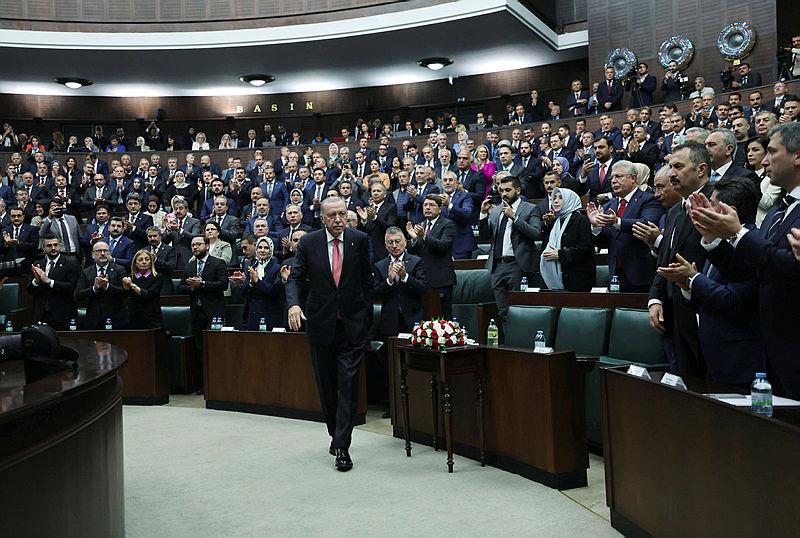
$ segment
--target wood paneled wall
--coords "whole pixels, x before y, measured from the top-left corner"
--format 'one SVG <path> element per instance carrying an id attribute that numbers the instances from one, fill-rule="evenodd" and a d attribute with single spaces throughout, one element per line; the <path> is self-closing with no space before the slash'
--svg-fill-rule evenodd
<path id="1" fill-rule="evenodd" d="M 754 26 L 757 36 L 757 43 L 747 60 L 766 82 L 775 76 L 776 23 L 776 0 L 596 0 L 588 5 L 589 56 L 590 74 L 594 80 L 602 80 L 602 71 L 608 52 L 616 48 L 627 47 L 637 55 L 638 61 L 645 61 L 650 67 L 650 72 L 658 77 L 660 85 L 664 72 L 657 59 L 659 46 L 668 36 L 681 35 L 691 39 L 695 47 L 695 58 L 686 71 L 689 76 L 704 76 L 708 84 L 718 90 L 721 86 L 719 73 L 727 65 L 716 48 L 717 37 L 724 26 L 736 20 L 747 20 Z M 660 95 L 656 95 L 656 102 L 661 102 Z"/>

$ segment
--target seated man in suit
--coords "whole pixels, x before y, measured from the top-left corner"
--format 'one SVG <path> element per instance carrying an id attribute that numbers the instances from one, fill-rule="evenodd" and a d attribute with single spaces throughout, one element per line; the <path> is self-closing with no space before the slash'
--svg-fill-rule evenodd
<path id="1" fill-rule="evenodd" d="M 109 236 L 108 243 L 109 253 L 108 255 L 111 262 L 123 267 L 128 272 L 130 271 L 131 263 L 136 249 L 132 240 L 123 235 L 124 229 L 124 220 L 120 217 L 112 217 L 109 223 Z"/>
<path id="2" fill-rule="evenodd" d="M 455 172 L 449 171 L 444 174 L 442 179 L 444 192 L 440 196 L 442 200 L 442 216 L 453 221 L 456 226 L 456 235 L 453 245 L 453 259 L 471 259 L 473 251 L 477 248 L 477 243 L 472 229 L 471 220 L 473 209 L 471 196 L 466 192 L 458 181 Z"/>
<path id="3" fill-rule="evenodd" d="M 92 247 L 91 255 L 94 263 L 83 269 L 80 275 L 75 293 L 75 300 L 87 302 L 86 313 L 80 327 L 85 330 L 104 330 L 107 320 L 111 318 L 113 329 L 125 329 L 128 324 L 128 315 L 124 300 L 125 292 L 122 286 L 122 280 L 126 272 L 121 266 L 115 264 L 110 260 L 108 244 L 103 241 L 97 241 Z"/>
<path id="4" fill-rule="evenodd" d="M 33 277 L 27 290 L 33 301 L 33 311 L 31 321 L 49 324 L 54 330 L 67 330 L 70 320 L 78 318 L 74 293 L 77 286 L 81 270 L 77 258 L 61 255 L 61 244 L 59 238 L 53 234 L 45 234 L 43 238 L 43 249 L 46 256 L 31 268 Z"/>
<path id="5" fill-rule="evenodd" d="M 649 291 L 655 272 L 656 261 L 645 244 L 633 236 L 633 224 L 648 222 L 657 224 L 664 213 L 664 208 L 653 195 L 638 188 L 636 169 L 630 161 L 619 161 L 613 165 L 610 179 L 615 198 L 605 204 L 601 211 L 591 202 L 587 207 L 587 215 L 592 226 L 593 235 L 601 236 L 608 245 L 609 276 L 616 275 L 620 281 L 620 291 L 624 293 L 644 293 Z"/>
<path id="6" fill-rule="evenodd" d="M 186 266 L 185 273 L 178 288 L 179 293 L 190 295 L 191 324 L 198 353 L 197 358 L 202 357 L 202 330 L 207 329 L 214 317 L 223 317 L 225 312 L 225 305 L 224 292 L 228 287 L 228 280 L 227 267 L 224 261 L 208 254 L 209 240 L 206 236 L 194 236 L 191 240 L 190 247 L 193 256 Z"/>
<path id="7" fill-rule="evenodd" d="M 157 272 L 171 279 L 171 277 L 177 266 L 177 257 L 175 249 L 169 245 L 163 244 L 161 231 L 157 226 L 152 226 L 147 229 L 148 249 L 155 257 L 154 266 Z M 172 286 L 170 281 L 170 293 Z"/>
<path id="8" fill-rule="evenodd" d="M 9 225 L 3 229 L 2 233 L 5 250 L 5 260 L 13 260 L 19 258 L 25 258 L 21 265 L 26 269 L 29 267 L 37 253 L 39 245 L 39 229 L 25 223 L 23 211 L 16 207 L 12 207 L 9 212 L 11 221 Z"/>
<path id="9" fill-rule="evenodd" d="M 456 234 L 456 224 L 441 215 L 442 200 L 438 194 L 429 194 L 424 200 L 422 209 L 424 220 L 415 225 L 408 221 L 406 230 L 411 240 L 411 251 L 422 258 L 429 286 L 439 294 L 441 302 L 441 309 L 444 319 L 452 319 L 452 292 L 456 281 L 456 277 L 453 265 L 452 247 Z"/>
<path id="10" fill-rule="evenodd" d="M 539 269 L 539 253 L 535 242 L 541 239 L 542 222 L 538 207 L 520 198 L 521 186 L 519 179 L 506 173 L 498 173 L 501 204 L 493 206 L 488 199 L 483 202 L 480 211 L 479 229 L 481 238 L 490 241 L 493 246 L 485 267 L 491 272 L 493 290 L 498 309 L 498 315 L 501 328 L 506 322 L 508 311 L 508 291 L 518 290 L 522 276 L 528 276 L 530 286 L 541 286 L 541 279 Z"/>

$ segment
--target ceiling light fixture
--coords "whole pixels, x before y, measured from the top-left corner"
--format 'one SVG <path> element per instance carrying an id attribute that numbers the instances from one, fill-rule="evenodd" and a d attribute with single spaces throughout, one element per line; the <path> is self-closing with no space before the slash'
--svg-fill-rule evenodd
<path id="1" fill-rule="evenodd" d="M 262 86 L 275 80 L 274 76 L 266 74 L 252 74 L 246 75 L 240 77 L 241 82 L 245 82 L 257 87 Z"/>
<path id="2" fill-rule="evenodd" d="M 94 83 L 88 79 L 73 77 L 61 77 L 53 79 L 55 82 L 66 86 L 71 89 L 78 89 L 83 87 L 92 85 Z"/>
<path id="3" fill-rule="evenodd" d="M 418 65 L 421 67 L 426 68 L 433 70 L 440 70 L 454 63 L 452 59 L 444 57 L 430 57 L 428 58 L 424 58 L 418 61 Z"/>

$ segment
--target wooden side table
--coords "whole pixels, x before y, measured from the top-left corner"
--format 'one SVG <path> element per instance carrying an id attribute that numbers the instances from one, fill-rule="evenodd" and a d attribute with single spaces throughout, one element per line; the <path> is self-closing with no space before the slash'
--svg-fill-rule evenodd
<path id="1" fill-rule="evenodd" d="M 430 373 L 430 388 L 432 399 L 433 423 L 433 448 L 438 451 L 438 410 L 441 403 L 444 419 L 448 472 L 452 474 L 454 465 L 453 456 L 452 419 L 453 408 L 450 390 L 452 377 L 456 375 L 474 373 L 477 381 L 476 394 L 478 410 L 478 422 L 480 430 L 480 466 L 485 466 L 486 447 L 485 442 L 484 407 L 485 397 L 482 382 L 484 370 L 484 350 L 482 346 L 468 346 L 438 350 L 430 350 L 408 345 L 398 346 L 400 361 L 400 389 L 404 426 L 405 449 L 407 457 L 411 457 L 410 427 L 407 377 L 408 369 Z"/>

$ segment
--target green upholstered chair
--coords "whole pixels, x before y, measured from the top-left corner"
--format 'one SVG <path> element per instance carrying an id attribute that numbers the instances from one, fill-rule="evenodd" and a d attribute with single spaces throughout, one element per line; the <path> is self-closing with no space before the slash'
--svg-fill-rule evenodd
<path id="1" fill-rule="evenodd" d="M 482 255 L 488 255 L 490 254 L 492 245 L 487 243 L 479 243 L 475 252 L 475 256 Z"/>
<path id="2" fill-rule="evenodd" d="M 86 313 L 86 308 L 78 308 L 77 313 L 78 311 L 78 320 L 76 320 L 78 323 L 78 327 L 82 326 L 82 322 L 85 317 Z"/>
<path id="3" fill-rule="evenodd" d="M 457 281 L 453 291 L 453 303 L 452 307 L 453 315 L 466 330 L 469 337 L 478 340 L 483 328 L 479 326 L 479 310 L 494 304 L 494 297 L 491 284 L 491 273 L 485 269 L 475 269 L 471 270 L 455 270 Z"/>
<path id="4" fill-rule="evenodd" d="M 607 265 L 596 265 L 596 272 L 595 287 L 606 288 L 609 286 L 609 269 Z"/>
<path id="5" fill-rule="evenodd" d="M 181 282 L 181 278 L 172 278 L 173 288 L 173 293 L 177 295 L 182 294 L 178 291 Z"/>
<path id="6" fill-rule="evenodd" d="M 193 390 L 192 384 L 194 377 L 191 371 L 195 366 L 196 362 L 194 355 L 195 351 L 194 339 L 192 334 L 190 306 L 161 306 L 164 328 L 169 332 L 170 342 L 170 383 L 172 392 L 189 392 Z"/>
<path id="7" fill-rule="evenodd" d="M 607 354 L 600 357 L 596 367 L 587 374 L 585 387 L 587 438 L 591 446 L 602 447 L 603 437 L 602 407 L 600 390 L 599 369 L 603 367 L 634 364 L 651 369 L 662 369 L 668 367 L 661 337 L 649 324 L 648 312 L 644 310 L 618 308 L 613 311 Z"/>
<path id="8" fill-rule="evenodd" d="M 554 346 L 555 351 L 573 350 L 578 356 L 587 356 L 598 357 L 606 354 L 610 315 L 610 311 L 603 308 L 584 308 L 562 307 L 559 313 Z"/>
<path id="9" fill-rule="evenodd" d="M 544 330 L 547 345 L 552 345 L 556 327 L 556 320 L 557 308 L 550 306 L 533 306 L 511 305 L 508 312 L 508 317 L 505 328 L 505 336 L 504 345 L 511 347 L 532 348 L 534 337 L 538 330 Z"/>
<path id="10" fill-rule="evenodd" d="M 20 295 L 18 283 L 10 283 L 6 282 L 0 290 L 0 314 L 7 316 L 19 308 Z"/>

